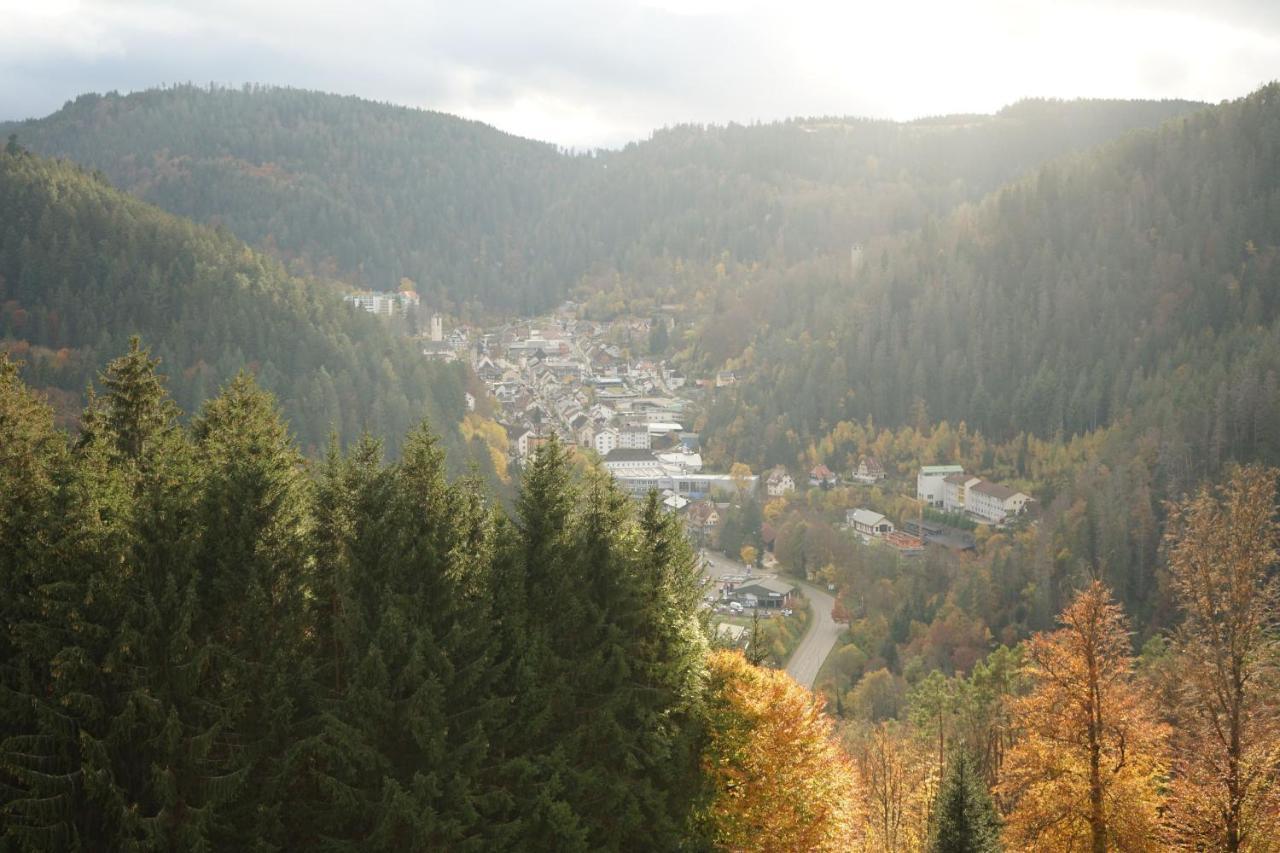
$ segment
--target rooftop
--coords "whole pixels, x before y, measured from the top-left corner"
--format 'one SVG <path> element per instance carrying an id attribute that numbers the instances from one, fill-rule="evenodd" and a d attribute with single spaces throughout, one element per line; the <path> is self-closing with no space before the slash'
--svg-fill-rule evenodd
<path id="1" fill-rule="evenodd" d="M 603 458 L 606 464 L 613 462 L 650 462 L 658 466 L 658 461 L 652 451 L 646 449 L 614 448 Z"/>
<path id="2" fill-rule="evenodd" d="M 963 466 L 959 465 L 935 465 L 931 466 L 922 466 L 920 469 L 920 474 L 925 475 L 941 475 L 957 473 L 963 473 Z"/>
<path id="3" fill-rule="evenodd" d="M 760 580 L 748 581 L 740 584 L 735 588 L 735 593 L 739 593 L 743 591 L 757 588 L 781 596 L 787 595 L 796 589 L 794 585 L 775 578 L 765 578 Z"/>
<path id="4" fill-rule="evenodd" d="M 865 508 L 859 508 L 850 512 L 849 516 L 854 523 L 870 526 L 874 526 L 884 521 L 886 516 Z"/>
<path id="5" fill-rule="evenodd" d="M 972 490 L 986 494 L 998 500 L 1005 500 L 1021 493 L 1015 490 L 1000 484 L 983 481 L 971 487 Z"/>

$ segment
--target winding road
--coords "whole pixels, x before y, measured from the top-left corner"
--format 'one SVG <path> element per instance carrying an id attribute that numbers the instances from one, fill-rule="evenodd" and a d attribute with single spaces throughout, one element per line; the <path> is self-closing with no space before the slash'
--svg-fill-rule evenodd
<path id="1" fill-rule="evenodd" d="M 797 681 L 807 687 L 812 688 L 822 665 L 841 635 L 843 628 L 832 619 L 831 612 L 835 602 L 829 593 L 813 585 L 799 582 L 811 607 L 811 619 L 806 633 L 790 658 L 785 671 Z M 702 554 L 710 576 L 717 579 L 725 576 L 746 574 L 748 570 L 746 566 L 721 554 L 708 550 Z M 759 577 L 771 577 L 774 575 L 763 574 Z M 789 582 L 795 583 L 795 579 L 787 578 Z"/>
<path id="2" fill-rule="evenodd" d="M 806 633 L 790 658 L 786 670 L 797 682 L 812 689 L 822 665 L 840 637 L 844 628 L 833 620 L 831 613 L 835 602 L 830 594 L 810 584 L 802 583 L 802 587 L 811 606 L 811 619 Z"/>

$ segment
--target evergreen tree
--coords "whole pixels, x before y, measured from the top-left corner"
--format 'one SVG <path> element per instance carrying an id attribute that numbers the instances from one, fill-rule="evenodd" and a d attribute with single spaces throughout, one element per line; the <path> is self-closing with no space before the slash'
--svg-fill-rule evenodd
<path id="1" fill-rule="evenodd" d="M 299 455 L 273 401 L 247 374 L 241 374 L 205 406 L 193 425 L 197 462 L 204 476 L 196 518 L 200 533 L 195 552 L 200 609 L 193 630 L 208 641 L 206 674 L 199 688 L 204 717 L 198 723 L 210 727 L 213 742 L 203 783 L 211 796 L 224 801 L 211 830 L 215 843 L 232 844 L 250 838 L 263 849 L 280 843 L 283 835 L 280 808 L 287 746 L 295 734 L 298 683 L 295 677 L 301 664 L 303 580 L 305 563 L 306 486 Z"/>
<path id="2" fill-rule="evenodd" d="M 142 349 L 139 336 L 130 337 L 128 353 L 112 361 L 99 378 L 106 391 L 103 401 L 102 425 L 110 434 L 117 453 L 130 460 L 136 461 L 143 457 L 151 440 L 176 424 L 177 410 L 164 388 L 163 379 L 155 372 L 160 360 L 151 358 L 149 350 Z"/>
<path id="3" fill-rule="evenodd" d="M 990 794 L 975 763 L 966 750 L 962 749 L 953 754 L 936 803 L 932 831 L 928 847 L 929 853 L 995 853 L 1002 849 L 999 842 L 1000 823 Z"/>

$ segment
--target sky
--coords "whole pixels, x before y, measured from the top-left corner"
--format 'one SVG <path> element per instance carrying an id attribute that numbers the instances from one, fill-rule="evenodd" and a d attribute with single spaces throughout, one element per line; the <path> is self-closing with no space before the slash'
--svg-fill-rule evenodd
<path id="1" fill-rule="evenodd" d="M 862 2 L 685 0 L 371 0 L 340 4 L 317 0 L 0 0 L 0 120 L 44 116 L 82 92 L 129 91 L 171 83 L 276 84 L 336 92 L 463 115 L 517 134 L 575 148 L 616 147 L 672 124 L 764 121 L 799 115 L 855 115 L 899 119 L 958 112 L 991 112 L 1022 97 L 1179 97 L 1213 102 L 1238 97 L 1280 76 L 1280 0 L 975 0 Z"/>

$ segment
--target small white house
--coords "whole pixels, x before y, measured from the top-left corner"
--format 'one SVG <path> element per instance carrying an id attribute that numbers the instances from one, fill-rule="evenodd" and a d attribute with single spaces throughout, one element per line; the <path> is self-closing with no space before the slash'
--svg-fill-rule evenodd
<path id="1" fill-rule="evenodd" d="M 846 510 L 846 521 L 848 526 L 857 533 L 865 537 L 882 537 L 894 531 L 894 525 L 884 515 L 864 508 Z"/>

